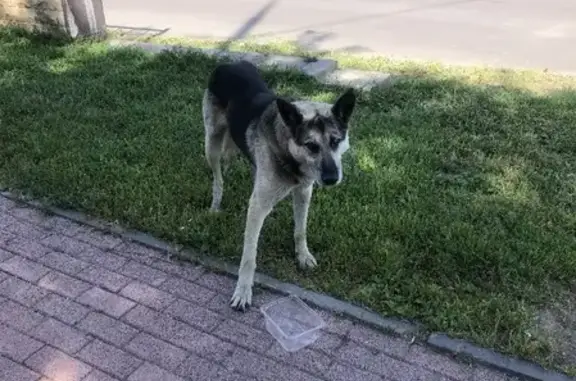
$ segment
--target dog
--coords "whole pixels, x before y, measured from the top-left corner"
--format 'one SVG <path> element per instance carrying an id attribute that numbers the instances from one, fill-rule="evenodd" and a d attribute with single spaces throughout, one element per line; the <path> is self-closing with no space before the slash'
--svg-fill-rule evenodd
<path id="1" fill-rule="evenodd" d="M 307 242 L 307 219 L 314 184 L 321 186 L 335 186 L 343 180 L 342 156 L 349 148 L 348 132 L 350 119 L 356 104 L 356 94 L 352 88 L 346 89 L 333 104 L 303 100 L 292 100 L 276 95 L 267 85 L 257 68 L 247 60 L 229 63 L 221 63 L 211 73 L 203 98 L 202 108 L 205 131 L 205 156 L 213 175 L 211 211 L 219 212 L 223 193 L 222 158 L 228 158 L 239 151 L 252 166 L 253 187 L 247 210 L 243 249 L 236 286 L 229 305 L 234 309 L 244 311 L 251 305 L 253 280 L 256 267 L 257 247 L 260 234 L 264 221 L 276 204 L 291 193 L 293 201 L 294 225 L 294 238 L 296 257 L 301 268 L 308 269 L 317 266 L 317 261 L 309 250 Z"/>

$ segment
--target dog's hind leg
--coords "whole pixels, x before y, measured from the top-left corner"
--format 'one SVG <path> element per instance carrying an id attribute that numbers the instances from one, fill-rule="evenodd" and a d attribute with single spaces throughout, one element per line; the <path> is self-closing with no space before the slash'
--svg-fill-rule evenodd
<path id="1" fill-rule="evenodd" d="M 292 191 L 293 199 L 294 225 L 294 235 L 295 249 L 300 267 L 304 269 L 308 268 L 312 268 L 316 266 L 317 262 L 315 258 L 310 252 L 307 245 L 307 223 L 308 211 L 313 189 L 313 185 L 301 186 L 297 187 Z"/>
<path id="2" fill-rule="evenodd" d="M 202 106 L 204 126 L 205 128 L 205 153 L 206 159 L 212 171 L 213 177 L 211 211 L 219 212 L 223 193 L 223 184 L 222 167 L 221 163 L 223 152 L 225 138 L 227 130 L 227 124 L 224 110 L 217 104 L 213 95 L 207 90 L 205 90 Z"/>
<path id="3" fill-rule="evenodd" d="M 226 132 L 224 138 L 223 146 L 222 153 L 223 151 L 222 158 L 222 165 L 223 173 L 226 174 L 230 167 L 231 162 L 238 153 L 238 149 L 233 141 L 229 132 Z"/>

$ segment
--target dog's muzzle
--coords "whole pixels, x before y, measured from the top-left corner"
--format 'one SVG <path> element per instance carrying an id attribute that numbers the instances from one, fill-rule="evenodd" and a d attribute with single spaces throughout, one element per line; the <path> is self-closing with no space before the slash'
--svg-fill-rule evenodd
<path id="1" fill-rule="evenodd" d="M 323 159 L 322 163 L 320 180 L 322 185 L 329 186 L 337 184 L 339 177 L 339 172 L 334 160 L 330 157 Z"/>

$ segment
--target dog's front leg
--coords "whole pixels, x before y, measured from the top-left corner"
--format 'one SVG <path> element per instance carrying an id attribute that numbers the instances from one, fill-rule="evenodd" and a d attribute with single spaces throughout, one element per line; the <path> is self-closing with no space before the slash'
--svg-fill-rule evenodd
<path id="1" fill-rule="evenodd" d="M 275 204 L 286 195 L 286 192 L 275 189 L 271 189 L 265 184 L 257 178 L 255 182 L 256 186 L 251 196 L 248 209 L 244 237 L 244 243 L 243 252 L 238 273 L 238 279 L 234 293 L 231 302 L 231 306 L 237 310 L 244 310 L 251 305 L 253 280 L 256 267 L 257 247 L 260 233 L 265 219 L 271 211 Z"/>
<path id="2" fill-rule="evenodd" d="M 301 268 L 312 268 L 316 266 L 317 262 L 314 256 L 309 251 L 307 243 L 307 223 L 308 211 L 313 189 L 312 185 L 307 186 L 302 186 L 298 187 L 293 190 L 294 233 L 295 249 L 298 261 Z"/>

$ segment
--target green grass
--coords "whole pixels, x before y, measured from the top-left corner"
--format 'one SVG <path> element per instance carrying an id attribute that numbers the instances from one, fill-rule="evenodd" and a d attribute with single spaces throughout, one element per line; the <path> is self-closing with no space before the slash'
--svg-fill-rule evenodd
<path id="1" fill-rule="evenodd" d="M 311 275 L 298 272 L 293 254 L 291 204 L 283 201 L 265 223 L 260 244 L 259 269 L 273 276 L 367 306 L 383 314 L 418 319 L 430 330 L 438 330 L 566 370 L 574 366 L 574 357 L 559 337 L 559 331 L 539 322 L 544 310 L 564 329 L 573 333 L 575 327 L 556 316 L 558 310 L 572 317 L 576 267 L 576 94 L 570 78 L 551 77 L 537 92 L 516 83 L 488 86 L 495 73 L 463 78 L 466 68 L 442 73 L 421 66 L 419 76 L 408 76 L 389 88 L 361 95 L 351 131 L 352 150 L 345 160 L 345 180 L 340 187 L 316 190 L 310 212 L 309 245 L 321 264 Z M 134 50 L 108 49 L 102 42 L 64 43 L 5 29 L 0 32 L 0 183 L 63 207 L 74 208 L 198 248 L 236 264 L 241 251 L 244 216 L 250 191 L 250 172 L 240 160 L 233 164 L 225 179 L 224 212 L 219 215 L 208 214 L 212 178 L 203 158 L 202 91 L 208 74 L 217 62 L 202 55 L 168 53 L 155 56 Z M 333 100 L 342 89 L 319 84 L 297 73 L 267 71 L 263 74 L 278 93 L 320 100 Z"/>

